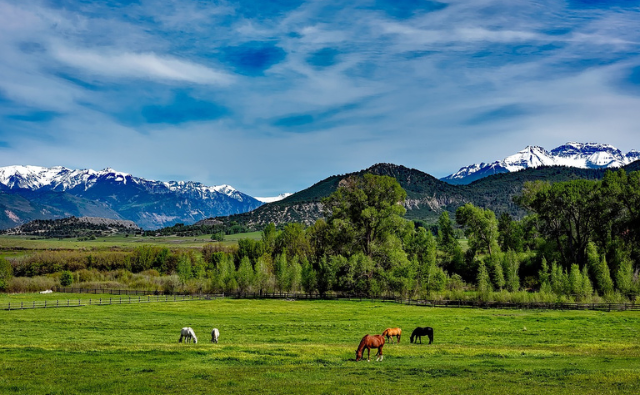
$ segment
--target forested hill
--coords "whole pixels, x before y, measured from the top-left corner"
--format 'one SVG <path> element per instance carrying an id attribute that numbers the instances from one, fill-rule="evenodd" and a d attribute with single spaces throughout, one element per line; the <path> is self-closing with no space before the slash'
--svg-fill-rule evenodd
<path id="1" fill-rule="evenodd" d="M 277 225 L 292 222 L 299 222 L 310 224 L 322 216 L 321 200 L 337 189 L 340 181 L 350 176 L 361 176 L 366 173 L 391 176 L 395 178 L 407 193 L 405 204 L 407 211 L 406 218 L 433 223 L 443 211 L 448 211 L 453 215 L 457 208 L 469 202 L 477 206 L 490 209 L 497 213 L 506 212 L 515 217 L 521 217 L 526 213 L 513 202 L 513 197 L 521 192 L 523 184 L 527 181 L 543 180 L 553 182 L 581 179 L 597 180 L 604 176 L 606 169 L 581 169 L 557 166 L 532 168 L 517 172 L 498 174 L 484 178 L 467 185 L 451 185 L 421 171 L 398 165 L 382 163 L 358 172 L 341 175 L 334 175 L 323 180 L 306 189 L 296 193 L 280 201 L 264 205 L 248 213 L 216 218 L 228 225 L 234 223 L 253 228 L 259 228 L 271 222 Z M 623 167 L 627 172 L 640 170 L 640 160 Z"/>

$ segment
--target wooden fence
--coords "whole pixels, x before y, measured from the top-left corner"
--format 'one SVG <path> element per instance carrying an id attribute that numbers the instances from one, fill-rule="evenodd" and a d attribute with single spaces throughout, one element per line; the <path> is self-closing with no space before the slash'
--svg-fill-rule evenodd
<path id="1" fill-rule="evenodd" d="M 94 289 L 61 287 L 54 290 L 59 293 L 114 295 L 108 298 L 104 297 L 84 299 L 67 299 L 51 301 L 17 302 L 0 304 L 0 310 L 11 310 L 64 307 L 76 307 L 92 305 L 105 305 L 162 302 L 176 302 L 198 300 L 211 300 L 223 298 L 250 299 L 278 299 L 291 301 L 300 300 L 340 300 L 357 301 L 388 302 L 427 307 L 512 309 L 581 310 L 614 311 L 640 311 L 640 304 L 632 303 L 562 303 L 532 302 L 524 303 L 502 302 L 485 302 L 474 300 L 445 300 L 407 299 L 391 296 L 375 297 L 350 295 L 334 293 L 324 295 L 299 293 L 258 293 L 206 294 L 186 294 L 166 293 L 162 291 L 150 291 L 111 289 Z"/>
<path id="2" fill-rule="evenodd" d="M 17 310 L 45 308 L 78 307 L 96 305 L 117 305 L 139 303 L 168 302 L 180 302 L 198 300 L 211 300 L 223 297 L 225 296 L 221 294 L 191 295 L 174 295 L 129 295 L 125 296 L 92 298 L 86 299 L 81 298 L 77 299 L 49 300 L 28 302 L 11 302 L 0 305 L 0 310 Z"/>

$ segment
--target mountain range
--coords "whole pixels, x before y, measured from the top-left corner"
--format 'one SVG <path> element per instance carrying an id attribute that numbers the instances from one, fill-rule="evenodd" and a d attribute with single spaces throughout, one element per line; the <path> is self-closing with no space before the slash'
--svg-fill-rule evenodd
<path id="1" fill-rule="evenodd" d="M 569 142 L 550 151 L 538 146 L 529 146 L 515 154 L 507 157 L 502 160 L 489 163 L 474 164 L 460 168 L 460 170 L 440 179 L 451 184 L 468 184 L 476 180 L 495 174 L 505 173 L 543 166 L 563 166 L 587 169 L 618 168 L 640 159 L 640 152 L 633 150 L 625 154 L 613 146 L 605 144 Z"/>
<path id="2" fill-rule="evenodd" d="M 201 219 L 250 211 L 258 207 L 263 203 L 227 185 L 209 187 L 197 182 L 185 181 L 160 182 L 141 178 L 107 168 L 101 171 L 87 170 L 74 170 L 63 167 L 9 166 L 0 168 L 0 228 L 10 228 L 35 219 L 53 219 L 74 216 L 79 217 L 90 216 L 133 221 L 142 228 L 151 229 L 168 226 L 178 223 L 193 223 Z"/>
<path id="3" fill-rule="evenodd" d="M 511 199 L 521 191 L 525 181 L 542 180 L 552 182 L 576 179 L 600 179 L 608 168 L 622 167 L 630 171 L 639 170 L 640 161 L 631 162 L 640 157 L 640 153 L 634 151 L 624 154 L 613 146 L 601 144 L 568 143 L 550 151 L 532 145 L 517 154 L 489 164 L 472 165 L 440 180 L 424 172 L 393 164 L 378 164 L 358 172 L 331 176 L 301 191 L 272 198 L 253 198 L 228 185 L 208 186 L 193 181 L 173 181 L 167 182 L 148 180 L 107 168 L 101 171 L 68 169 L 63 167 L 11 166 L 0 168 L 0 229 L 12 228 L 33 220 L 46 220 L 70 217 L 96 217 L 132 221 L 144 229 L 156 229 L 181 223 L 192 224 L 215 218 L 216 223 L 241 224 L 251 228 L 259 228 L 270 222 L 281 224 L 289 222 L 303 222 L 309 224 L 322 216 L 322 199 L 336 190 L 340 181 L 348 176 L 369 173 L 394 177 L 407 192 L 407 218 L 419 221 L 433 222 L 444 210 L 454 214 L 457 207 L 469 202 L 479 206 L 520 217 L 525 214 Z"/>

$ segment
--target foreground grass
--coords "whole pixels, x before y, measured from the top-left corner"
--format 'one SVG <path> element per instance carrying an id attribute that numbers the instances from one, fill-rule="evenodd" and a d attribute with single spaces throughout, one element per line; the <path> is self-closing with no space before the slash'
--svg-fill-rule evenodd
<path id="1" fill-rule="evenodd" d="M 640 393 L 640 314 L 631 312 L 483 310 L 475 309 L 437 309 L 377 302 L 245 300 L 216 300 L 13 311 L 0 311 L 0 393 L 39 393 L 58 394 L 89 393 L 186 393 L 201 394 L 224 393 L 406 393 L 603 393 Z M 389 326 L 400 326 L 405 331 L 401 343 L 385 345 L 383 363 L 354 362 L 354 351 L 364 333 L 380 333 Z M 412 328 L 427 325 L 435 327 L 434 345 L 408 343 Z M 199 338 L 199 344 L 177 344 L 181 326 L 192 326 Z M 221 330 L 220 344 L 209 344 L 209 332 L 214 326 Z"/>

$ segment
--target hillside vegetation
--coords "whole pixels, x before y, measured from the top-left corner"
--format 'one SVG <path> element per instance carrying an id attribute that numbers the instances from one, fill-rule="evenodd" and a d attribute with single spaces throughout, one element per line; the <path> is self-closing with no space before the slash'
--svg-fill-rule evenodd
<path id="1" fill-rule="evenodd" d="M 315 184 L 280 201 L 264 205 L 250 212 L 224 217 L 216 218 L 226 225 L 239 224 L 253 230 L 260 229 L 271 222 L 278 226 L 293 222 L 297 222 L 309 225 L 323 216 L 322 199 L 327 197 L 337 189 L 341 181 L 350 177 L 361 177 L 367 173 L 394 177 L 407 194 L 404 205 L 407 210 L 406 218 L 428 224 L 434 224 L 440 215 L 446 211 L 453 217 L 457 208 L 468 203 L 500 213 L 506 213 L 516 218 L 522 218 L 527 213 L 524 208 L 515 204 L 512 199 L 522 192 L 523 187 L 526 182 L 541 180 L 553 183 L 578 179 L 595 180 L 603 179 L 607 169 L 583 169 L 564 167 L 546 167 L 532 168 L 517 172 L 493 175 L 479 180 L 467 185 L 451 185 L 419 170 L 391 164 L 377 164 L 367 169 L 354 173 L 331 176 Z M 625 171 L 635 171 L 640 169 L 640 160 L 624 167 Z"/>

